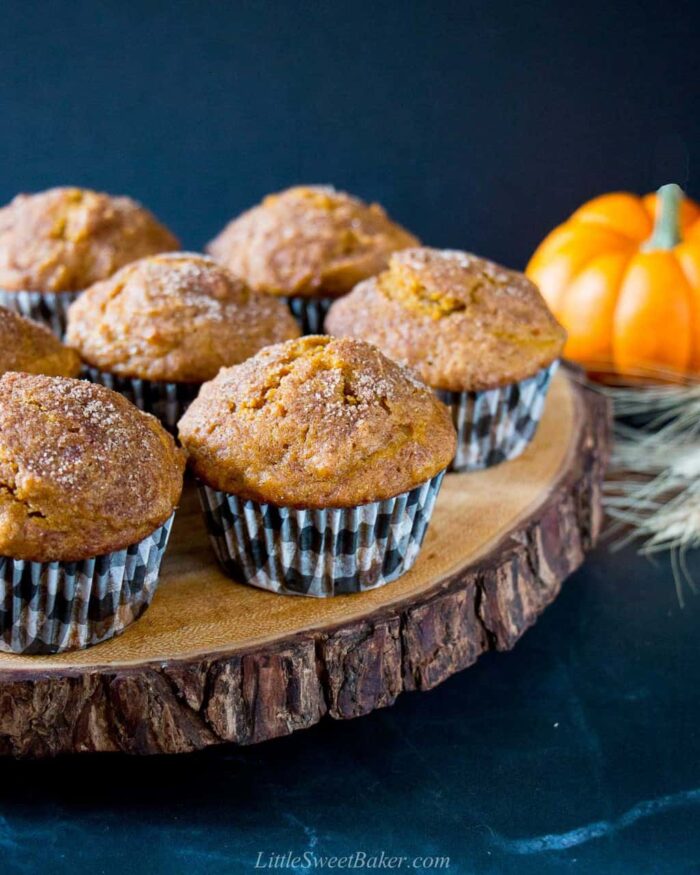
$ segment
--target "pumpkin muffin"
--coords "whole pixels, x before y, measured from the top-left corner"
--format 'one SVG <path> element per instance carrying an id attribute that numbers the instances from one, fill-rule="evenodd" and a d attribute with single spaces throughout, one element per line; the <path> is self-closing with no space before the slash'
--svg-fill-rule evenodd
<path id="1" fill-rule="evenodd" d="M 47 327 L 24 317 L 6 308 L 0 307 L 0 375 L 9 371 L 19 371 L 32 374 L 42 374 L 50 376 L 76 377 L 80 371 L 80 358 L 74 350 L 63 345 Z"/>
<path id="2" fill-rule="evenodd" d="M 114 276 L 89 288 L 69 309 L 67 339 L 81 354 L 91 379 L 121 391 L 140 407 L 158 415 L 167 426 L 172 429 L 203 383 L 215 377 L 221 367 L 236 364 L 255 354 L 261 347 L 299 336 L 299 327 L 283 303 L 268 296 L 258 295 L 210 257 L 188 253 L 169 253 L 139 260 L 121 269 Z"/>
<path id="3" fill-rule="evenodd" d="M 451 406 L 459 437 L 454 469 L 460 470 L 485 467 L 521 453 L 536 431 L 549 382 L 567 335 L 552 315 L 537 288 L 524 275 L 468 253 L 416 247 L 394 254 L 386 271 L 357 285 L 353 292 L 333 305 L 326 320 L 330 334 L 359 338 L 376 344 L 385 354 L 410 367 Z"/>
<path id="4" fill-rule="evenodd" d="M 347 293 L 360 281 L 377 273 L 385 267 L 391 252 L 418 244 L 415 237 L 391 220 L 378 204 L 369 205 L 350 195 L 326 186 L 297 186 L 267 197 L 262 202 L 229 223 L 208 246 L 208 251 L 258 292 L 284 297 L 306 333 L 320 332 L 325 314 L 332 300 Z"/>
<path id="5" fill-rule="evenodd" d="M 47 323 L 59 334 L 64 329 L 65 309 L 80 291 L 98 281 L 109 277 L 124 265 L 147 255 L 177 249 L 178 241 L 149 211 L 128 197 L 110 195 L 73 187 L 58 187 L 31 195 L 21 194 L 0 210 L 0 304 Z"/>
<path id="6" fill-rule="evenodd" d="M 184 463 L 183 453 L 156 420 L 106 388 L 83 381 L 8 372 L 0 378 L 0 604 L 5 605 L 0 626 L 0 648 L 16 652 L 45 653 L 87 646 L 115 635 L 140 615 L 152 598 L 175 507 L 181 495 Z"/>
<path id="7" fill-rule="evenodd" d="M 447 408 L 407 370 L 386 358 L 372 345 L 349 339 L 309 336 L 267 348 L 246 362 L 223 371 L 205 386 L 180 423 L 179 434 L 201 486 L 206 518 L 217 556 L 231 576 L 276 591 L 322 596 L 371 588 L 393 580 L 411 567 L 419 550 L 442 478 L 455 450 L 455 434 Z"/>

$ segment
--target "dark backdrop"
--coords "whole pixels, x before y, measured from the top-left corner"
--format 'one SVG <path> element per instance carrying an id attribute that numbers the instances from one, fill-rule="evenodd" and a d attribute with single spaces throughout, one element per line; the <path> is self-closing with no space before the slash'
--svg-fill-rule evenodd
<path id="1" fill-rule="evenodd" d="M 19 192 L 68 182 L 136 196 L 174 228 L 188 248 L 199 248 L 232 216 L 270 191 L 298 182 L 329 182 L 382 203 L 429 244 L 464 247 L 520 267 L 544 233 L 590 195 L 621 187 L 643 192 L 673 178 L 699 196 L 700 90 L 697 2 L 485 2 L 186 2 L 6 2 L 0 19 L 0 203 Z"/>
<path id="2" fill-rule="evenodd" d="M 520 266 L 544 232 L 588 196 L 620 186 L 643 192 L 673 177 L 700 196 L 699 32 L 690 3 L 407 2 L 341 3 L 13 2 L 0 3 L 0 203 L 15 193 L 67 182 L 131 193 L 152 207 L 192 247 L 201 246 L 232 215 L 274 189 L 299 181 L 329 181 L 381 202 L 430 243 L 463 246 Z M 330 722 L 261 747 L 222 749 L 177 760 L 70 759 L 49 763 L 3 763 L 0 787 L 0 869 L 2 873 L 224 875 L 252 870 L 258 852 L 315 851 L 449 854 L 453 873 L 697 873 L 700 791 L 697 625 L 700 597 L 679 610 L 667 559 L 655 566 L 626 553 L 597 551 L 513 654 L 491 655 L 430 693 L 402 697 L 395 707 L 343 725 Z"/>

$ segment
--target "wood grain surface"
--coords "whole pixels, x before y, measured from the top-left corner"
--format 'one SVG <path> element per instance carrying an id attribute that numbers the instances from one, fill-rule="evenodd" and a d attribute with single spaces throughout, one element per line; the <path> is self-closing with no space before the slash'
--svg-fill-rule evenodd
<path id="1" fill-rule="evenodd" d="M 536 440 L 520 458 L 483 472 L 447 475 L 421 555 L 413 570 L 395 583 L 367 593 L 322 600 L 271 594 L 232 582 L 219 571 L 209 547 L 193 487 L 188 487 L 177 517 L 158 592 L 149 611 L 120 637 L 88 650 L 48 657 L 0 656 L 0 754 L 43 756 L 79 751 L 184 752 L 226 741 L 250 744 L 310 726 L 325 715 L 348 719 L 391 704 L 402 691 L 428 689 L 473 662 L 487 649 L 508 650 L 555 597 L 565 577 L 578 566 L 596 538 L 601 522 L 600 489 L 609 443 L 609 412 L 602 398 L 561 372 L 554 380 Z"/>

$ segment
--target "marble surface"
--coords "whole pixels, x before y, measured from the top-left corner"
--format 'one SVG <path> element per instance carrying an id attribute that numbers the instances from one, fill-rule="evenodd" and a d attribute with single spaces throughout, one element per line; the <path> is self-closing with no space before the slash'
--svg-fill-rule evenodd
<path id="1" fill-rule="evenodd" d="M 700 597 L 688 596 L 684 611 L 679 608 L 667 561 L 655 566 L 627 551 L 614 555 L 598 549 L 566 584 L 559 599 L 510 654 L 490 655 L 430 693 L 404 695 L 394 707 L 345 724 L 328 721 L 306 732 L 248 749 L 226 747 L 180 758 L 81 757 L 43 763 L 3 761 L 0 788 L 0 869 L 4 875 L 27 873 L 205 873 L 210 874 L 281 870 L 260 867 L 276 854 L 301 857 L 295 871 L 304 871 L 304 851 L 321 859 L 355 852 L 408 858 L 401 868 L 424 856 L 450 857 L 449 873 L 654 872 L 696 871 L 700 855 L 700 666 L 697 637 Z M 690 563 L 700 581 L 700 560 L 696 554 Z"/>

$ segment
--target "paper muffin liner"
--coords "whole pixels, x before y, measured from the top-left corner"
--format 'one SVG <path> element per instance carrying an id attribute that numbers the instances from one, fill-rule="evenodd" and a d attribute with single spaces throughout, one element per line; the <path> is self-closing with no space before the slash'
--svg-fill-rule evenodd
<path id="1" fill-rule="evenodd" d="M 526 380 L 489 390 L 474 392 L 454 392 L 437 390 L 436 394 L 450 407 L 454 424 L 457 431 L 457 451 L 449 470 L 460 472 L 484 469 L 516 457 L 522 453 L 534 436 L 541 418 L 549 385 L 558 365 L 556 361 Z"/>
<path id="2" fill-rule="evenodd" d="M 156 381 L 134 378 L 123 377 L 86 365 L 83 370 L 84 375 L 92 382 L 101 384 L 125 396 L 140 409 L 156 416 L 170 432 L 175 433 L 178 421 L 198 394 L 201 384 Z"/>
<path id="3" fill-rule="evenodd" d="M 331 297 L 317 298 L 289 297 L 283 297 L 290 311 L 300 326 L 303 335 L 316 335 L 325 333 L 324 325 L 325 319 L 331 306 L 336 299 Z"/>
<path id="4" fill-rule="evenodd" d="M 138 618 L 150 604 L 157 587 L 160 567 L 174 518 L 174 513 L 164 524 L 143 540 L 122 550 L 76 562 L 36 562 L 0 557 L 0 650 L 20 654 L 50 654 L 89 647 L 117 635 Z"/>
<path id="5" fill-rule="evenodd" d="M 316 510 L 288 508 L 241 499 L 200 484 L 199 492 L 208 532 L 217 558 L 226 573 L 236 580 L 277 593 L 321 597 L 366 591 L 394 581 L 413 566 L 421 548 L 445 471 L 430 480 L 393 498 L 353 507 Z"/>
<path id="6" fill-rule="evenodd" d="M 67 312 L 69 307 L 79 296 L 82 292 L 62 292 L 58 293 L 29 291 L 11 291 L 0 289 L 0 306 L 4 307 L 48 326 L 60 339 L 64 338 L 67 325 Z"/>

